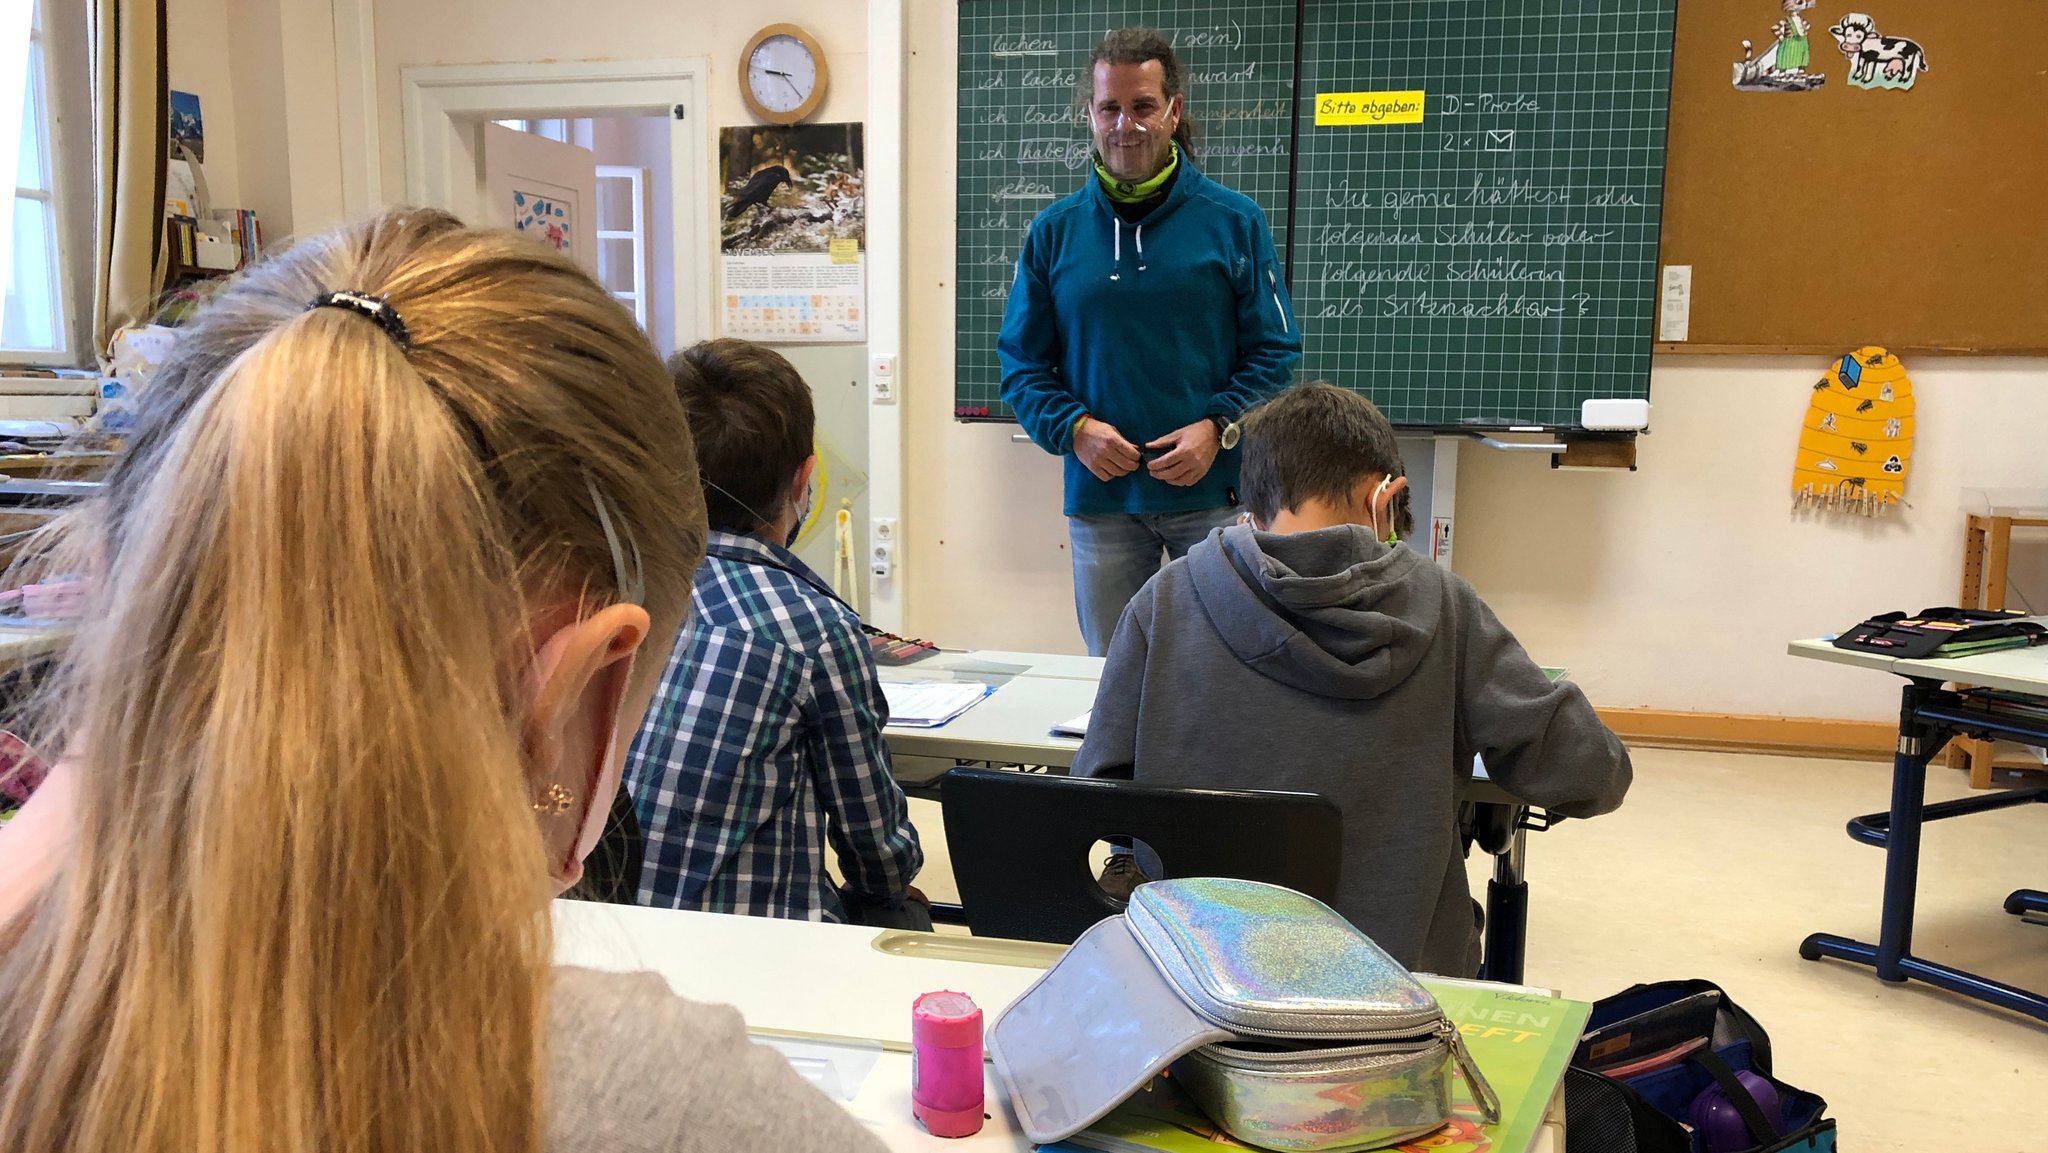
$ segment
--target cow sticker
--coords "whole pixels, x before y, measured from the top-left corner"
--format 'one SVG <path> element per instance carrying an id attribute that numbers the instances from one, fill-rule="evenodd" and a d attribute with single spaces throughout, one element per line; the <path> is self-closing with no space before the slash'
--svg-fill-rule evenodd
<path id="1" fill-rule="evenodd" d="M 1780 0 L 1781 17 L 1769 28 L 1774 40 L 1759 53 L 1751 40 L 1742 40 L 1743 57 L 1733 65 L 1733 85 L 1740 91 L 1763 92 L 1804 92 L 1820 87 L 1825 81 L 1825 74 L 1812 69 L 1811 24 L 1799 14 L 1813 8 L 1818 0 Z"/>
<path id="2" fill-rule="evenodd" d="M 1905 90 L 1912 88 L 1921 74 L 1930 70 L 1925 51 L 1917 41 L 1904 37 L 1881 34 L 1873 16 L 1859 12 L 1849 12 L 1827 30 L 1848 65 L 1848 83 L 1856 88 Z"/>

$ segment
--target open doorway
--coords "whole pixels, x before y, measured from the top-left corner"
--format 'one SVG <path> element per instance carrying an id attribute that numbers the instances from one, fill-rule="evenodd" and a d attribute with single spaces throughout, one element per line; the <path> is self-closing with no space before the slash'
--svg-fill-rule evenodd
<path id="1" fill-rule="evenodd" d="M 676 324 L 676 237 L 671 204 L 674 190 L 669 117 L 657 115 L 613 115 L 581 118 L 541 117 L 496 119 L 494 125 L 583 150 L 593 174 L 594 193 L 589 206 L 593 261 L 585 264 L 615 298 L 631 311 L 664 357 L 679 348 Z M 515 201 L 508 206 L 500 195 L 496 210 L 514 216 L 493 222 L 518 226 L 525 204 Z M 493 150 L 486 143 L 482 158 L 487 174 L 494 168 Z"/>
<path id="2" fill-rule="evenodd" d="M 700 60 L 455 65 L 406 68 L 403 75 L 408 200 L 447 208 L 467 220 L 517 227 L 534 200 L 519 193 L 539 190 L 550 217 L 527 221 L 539 228 L 558 227 L 563 245 L 635 315 L 663 355 L 712 335 L 712 260 L 716 238 L 708 184 L 700 177 L 710 156 L 702 87 L 708 65 Z M 490 143 L 495 140 L 515 157 L 499 164 Z M 507 168 L 517 168 L 516 189 L 504 183 Z M 508 137 L 524 137 L 533 147 L 505 144 Z"/>

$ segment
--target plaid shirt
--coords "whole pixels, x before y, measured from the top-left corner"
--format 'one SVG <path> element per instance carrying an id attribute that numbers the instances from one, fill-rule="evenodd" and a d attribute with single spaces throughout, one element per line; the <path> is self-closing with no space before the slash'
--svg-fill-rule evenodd
<path id="1" fill-rule="evenodd" d="M 888 709 L 856 614 L 793 554 L 762 539 L 714 530 L 694 587 L 691 611 L 625 765 L 625 775 L 647 846 L 636 896 L 639 904 L 814 920 L 843 921 L 843 905 L 825 869 L 828 838 L 849 889 L 881 899 L 902 895 L 924 859 L 882 737 Z"/>

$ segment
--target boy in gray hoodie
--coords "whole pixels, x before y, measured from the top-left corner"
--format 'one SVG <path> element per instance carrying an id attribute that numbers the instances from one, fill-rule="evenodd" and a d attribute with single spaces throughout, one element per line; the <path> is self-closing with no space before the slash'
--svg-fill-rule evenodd
<path id="1" fill-rule="evenodd" d="M 1369 400 L 1320 381 L 1290 389 L 1254 411 L 1245 423 L 1241 487 L 1251 523 L 1218 530 L 1152 579 L 1131 603 L 1117 627 L 1075 775 L 1129 777 L 1153 785 L 1307 791 L 1329 797 L 1342 811 L 1345 847 L 1336 908 L 1401 963 L 1416 970 L 1467 977 L 1478 970 L 1481 943 L 1456 820 L 1479 754 L 1493 780 L 1518 799 L 1566 817 L 1591 817 L 1617 808 L 1633 778 L 1627 751 L 1574 684 L 1550 681 L 1464 580 L 1393 540 L 1406 482 L 1392 428 Z"/>

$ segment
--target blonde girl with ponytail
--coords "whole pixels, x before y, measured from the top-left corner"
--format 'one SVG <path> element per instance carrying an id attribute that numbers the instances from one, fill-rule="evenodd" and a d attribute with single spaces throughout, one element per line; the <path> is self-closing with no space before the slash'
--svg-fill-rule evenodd
<path id="1" fill-rule="evenodd" d="M 58 765 L 0 838 L 0 1148 L 10 1153 L 563 1153 L 574 1150 L 878 1149 L 863 1128 L 745 1036 L 736 1013 L 675 999 L 658 977 L 552 969 L 549 899 L 577 879 L 617 787 L 620 762 L 680 622 L 707 529 L 690 436 L 664 367 L 625 311 L 569 262 L 511 233 L 466 229 L 443 213 L 398 212 L 301 244 L 238 279 L 194 321 L 142 400 L 136 433 L 97 496 L 61 519 L 19 575 L 85 573 L 92 603 L 55 676 L 24 722 Z"/>

